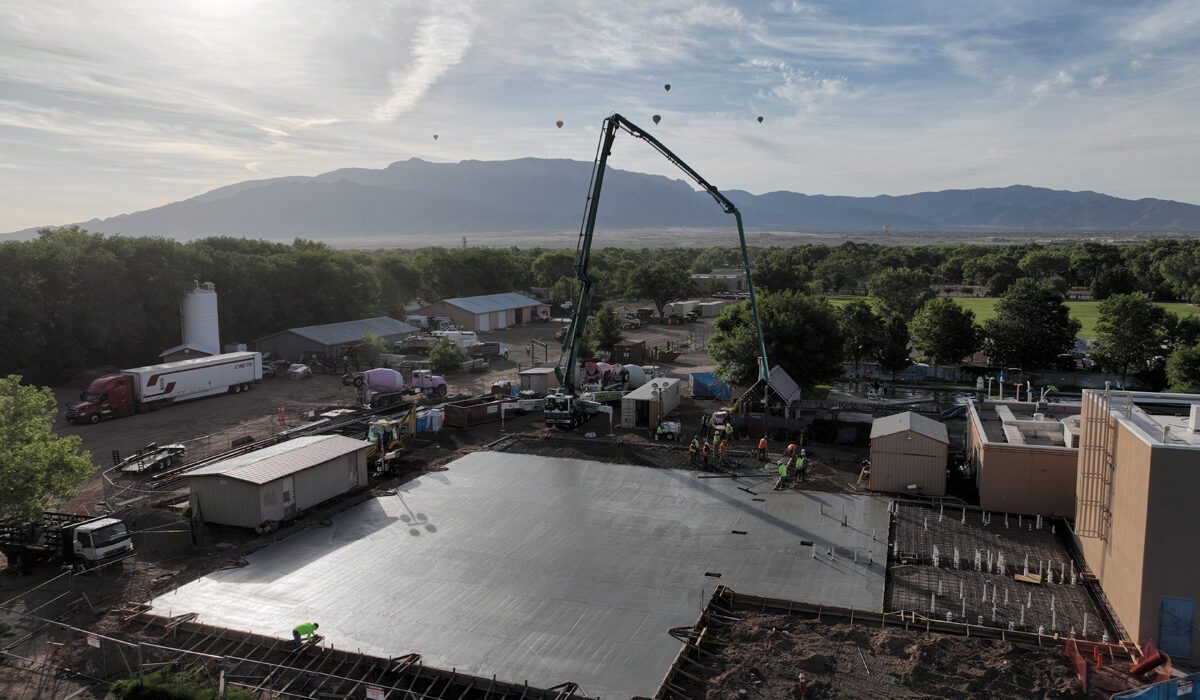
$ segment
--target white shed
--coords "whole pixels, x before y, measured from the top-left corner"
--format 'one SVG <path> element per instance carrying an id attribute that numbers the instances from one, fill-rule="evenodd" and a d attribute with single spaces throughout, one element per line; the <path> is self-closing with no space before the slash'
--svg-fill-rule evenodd
<path id="1" fill-rule="evenodd" d="M 196 469 L 187 473 L 192 510 L 203 522 L 253 528 L 265 522 L 287 520 L 312 507 L 338 496 L 368 486 L 366 450 L 370 443 L 340 435 L 301 437 Z"/>
<path id="2" fill-rule="evenodd" d="M 679 405 L 682 384 L 680 378 L 655 378 L 624 396 L 621 402 L 621 417 L 620 428 L 641 428 L 656 427 L 661 420 Z"/>

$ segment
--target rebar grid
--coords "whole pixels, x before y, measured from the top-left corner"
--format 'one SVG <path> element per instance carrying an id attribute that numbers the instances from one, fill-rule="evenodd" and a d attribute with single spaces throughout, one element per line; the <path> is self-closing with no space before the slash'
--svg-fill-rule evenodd
<path id="1" fill-rule="evenodd" d="M 1103 622 L 1056 530 L 1063 525 L 1035 517 L 986 512 L 969 508 L 894 502 L 892 535 L 889 557 L 889 578 L 885 594 L 886 611 L 908 610 L 926 616 L 994 627 L 1068 636 L 1096 641 L 1115 639 Z M 1026 573 L 1041 576 L 1042 584 L 1022 582 L 1015 577 Z"/>

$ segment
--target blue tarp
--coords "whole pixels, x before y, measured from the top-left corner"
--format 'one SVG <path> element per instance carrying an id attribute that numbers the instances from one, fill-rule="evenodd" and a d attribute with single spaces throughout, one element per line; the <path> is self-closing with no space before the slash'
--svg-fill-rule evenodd
<path id="1" fill-rule="evenodd" d="M 732 398 L 732 390 L 714 374 L 715 373 L 691 373 L 690 378 L 690 385 L 693 398 L 704 399 L 727 399 Z"/>

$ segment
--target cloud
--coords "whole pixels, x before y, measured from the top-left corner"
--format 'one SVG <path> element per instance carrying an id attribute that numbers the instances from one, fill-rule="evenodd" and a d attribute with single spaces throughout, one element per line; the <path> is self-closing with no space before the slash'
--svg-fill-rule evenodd
<path id="1" fill-rule="evenodd" d="M 753 59 L 745 65 L 766 70 L 780 76 L 782 82 L 770 89 L 769 94 L 805 112 L 811 111 L 824 101 L 830 98 L 858 95 L 858 91 L 852 90 L 844 77 L 826 77 L 816 71 L 806 72 L 798 70 L 786 62 L 761 59 Z"/>
<path id="2" fill-rule="evenodd" d="M 1109 73 L 1106 71 L 1089 79 L 1089 85 L 1093 88 L 1099 88 L 1106 84 L 1109 80 Z"/>
<path id="3" fill-rule="evenodd" d="M 1075 79 L 1070 73 L 1060 68 L 1055 74 L 1034 84 L 1030 90 L 1033 101 L 1037 101 L 1071 87 L 1075 83 Z"/>
<path id="4" fill-rule="evenodd" d="M 1157 7 L 1139 20 L 1131 24 L 1120 33 L 1121 38 L 1132 44 L 1154 47 L 1186 40 L 1193 40 L 1200 29 L 1200 3 L 1193 0 L 1173 0 Z"/>
<path id="5" fill-rule="evenodd" d="M 413 38 L 414 43 L 411 53 L 412 63 L 404 69 L 397 69 L 390 72 L 391 94 L 387 101 L 375 110 L 376 117 L 383 121 L 392 121 L 415 106 L 446 72 L 462 61 L 470 48 L 477 17 L 469 4 L 452 13 L 435 14 L 424 18 L 419 22 Z"/>

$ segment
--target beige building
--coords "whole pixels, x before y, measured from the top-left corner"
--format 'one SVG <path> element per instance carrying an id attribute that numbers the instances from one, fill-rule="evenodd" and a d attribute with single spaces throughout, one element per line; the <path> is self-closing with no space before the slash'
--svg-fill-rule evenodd
<path id="1" fill-rule="evenodd" d="M 1033 515 L 1057 515 L 1074 518 L 1076 503 L 1076 477 L 1080 406 L 1076 404 L 1038 404 L 1018 402 L 981 402 L 971 401 L 967 414 L 966 460 L 975 478 L 981 508 L 985 510 Z"/>
<path id="2" fill-rule="evenodd" d="M 871 465 L 869 486 L 872 490 L 913 493 L 928 496 L 943 496 L 946 492 L 946 474 L 949 446 L 948 433 L 943 423 L 912 412 L 906 412 L 874 420 L 870 436 L 870 457 Z"/>
<path id="3" fill-rule="evenodd" d="M 1177 659 L 1200 662 L 1195 602 L 1200 593 L 1200 556 L 1196 556 L 1200 532 L 1200 518 L 1196 506 L 1200 490 L 1200 395 L 1084 391 L 1081 419 L 1075 534 L 1088 566 L 1097 577 L 1108 601 L 1134 641 L 1153 639 L 1163 651 Z"/>
<path id="4" fill-rule="evenodd" d="M 747 292 L 746 275 L 743 270 L 733 269 L 717 269 L 709 273 L 698 273 L 692 275 L 693 286 L 701 293 L 726 292 Z"/>
<path id="5" fill-rule="evenodd" d="M 514 293 L 502 293 L 482 296 L 446 299 L 420 308 L 417 313 L 429 316 L 445 316 L 451 318 L 460 329 L 482 332 L 507 328 L 514 325 L 525 324 L 535 321 L 539 311 L 543 311 L 548 319 L 549 306 L 520 294 Z"/>

